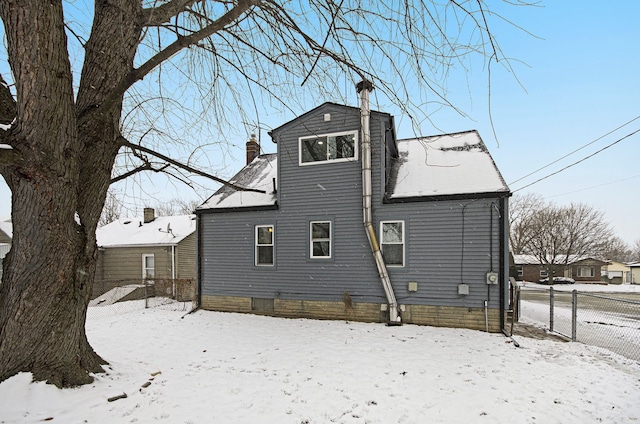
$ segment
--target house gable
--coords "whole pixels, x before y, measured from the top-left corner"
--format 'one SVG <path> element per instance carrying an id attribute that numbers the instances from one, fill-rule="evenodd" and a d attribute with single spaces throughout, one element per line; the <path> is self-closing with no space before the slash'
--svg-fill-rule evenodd
<path id="1" fill-rule="evenodd" d="M 270 134 L 278 147 L 276 208 L 216 208 L 208 202 L 196 210 L 199 228 L 198 271 L 203 307 L 218 310 L 275 314 L 281 316 L 327 318 L 342 318 L 351 313 L 350 319 L 384 321 L 388 302 L 363 223 L 363 180 L 359 108 L 326 103 L 273 130 Z M 418 201 L 386 202 L 385 195 L 391 181 L 391 169 L 402 151 L 395 137 L 392 117 L 387 113 L 372 112 L 370 118 L 372 224 L 382 248 L 393 290 L 402 303 L 405 322 L 459 326 L 498 330 L 501 320 L 499 313 L 504 307 L 508 257 L 506 224 L 508 188 L 499 185 L 496 193 L 462 193 L 462 198 L 454 200 L 417 193 Z M 331 157 L 331 152 L 312 144 L 320 142 L 334 143 L 332 149 L 352 140 L 354 151 Z M 499 284 L 488 286 L 487 272 L 500 274 Z M 316 157 L 301 160 L 302 148 L 315 150 Z M 392 186 L 402 187 L 397 174 Z M 330 139 L 346 133 L 346 139 Z M 238 175 L 251 168 L 250 163 Z"/>

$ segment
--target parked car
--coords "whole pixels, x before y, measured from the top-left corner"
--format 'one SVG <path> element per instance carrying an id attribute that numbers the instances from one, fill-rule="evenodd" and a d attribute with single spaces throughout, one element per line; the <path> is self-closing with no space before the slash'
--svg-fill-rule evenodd
<path id="1" fill-rule="evenodd" d="M 553 283 L 551 284 L 574 284 L 575 280 L 571 278 L 565 277 L 553 277 Z M 541 284 L 549 285 L 549 278 L 545 278 L 538 280 L 538 283 Z"/>

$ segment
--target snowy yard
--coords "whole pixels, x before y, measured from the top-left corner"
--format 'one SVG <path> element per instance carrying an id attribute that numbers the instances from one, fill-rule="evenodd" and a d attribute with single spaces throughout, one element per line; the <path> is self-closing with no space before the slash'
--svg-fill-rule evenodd
<path id="1" fill-rule="evenodd" d="M 192 314 L 159 308 L 144 310 L 138 301 L 91 308 L 87 326 L 88 338 L 98 353 L 110 362 L 107 374 L 97 376 L 93 385 L 62 391 L 42 383 L 30 383 L 30 374 L 20 374 L 0 384 L 0 423 L 156 423 L 436 423 L 620 423 L 640 420 L 640 365 L 609 352 L 579 344 L 518 337 L 519 348 L 502 335 L 467 330 L 414 326 L 389 327 L 379 324 L 277 318 L 202 311 Z M 106 399 L 125 393 L 127 397 L 110 402 Z"/>

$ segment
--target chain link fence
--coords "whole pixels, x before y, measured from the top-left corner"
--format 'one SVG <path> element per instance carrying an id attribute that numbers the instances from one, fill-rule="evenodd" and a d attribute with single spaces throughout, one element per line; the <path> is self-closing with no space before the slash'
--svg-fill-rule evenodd
<path id="1" fill-rule="evenodd" d="M 99 280 L 94 283 L 88 314 L 92 316 L 99 316 L 102 312 L 110 314 L 115 313 L 124 313 L 145 308 L 158 308 L 188 312 L 196 307 L 196 287 L 194 279 L 157 279 L 141 280 Z"/>
<path id="2" fill-rule="evenodd" d="M 617 293 L 609 296 L 599 293 L 581 292 L 567 288 L 560 289 L 535 287 L 517 287 L 515 293 L 517 301 L 516 320 L 520 318 L 543 324 L 548 331 L 565 337 L 570 340 L 604 348 L 633 360 L 640 361 L 640 299 L 637 294 Z"/>

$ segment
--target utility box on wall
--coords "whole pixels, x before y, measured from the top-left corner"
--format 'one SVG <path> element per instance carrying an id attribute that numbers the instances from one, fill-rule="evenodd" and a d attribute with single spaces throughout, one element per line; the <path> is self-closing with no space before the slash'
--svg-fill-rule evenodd
<path id="1" fill-rule="evenodd" d="M 418 289 L 418 283 L 416 282 L 408 282 L 408 285 L 407 290 L 410 292 L 416 292 Z"/>

